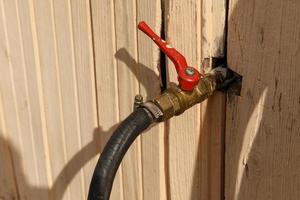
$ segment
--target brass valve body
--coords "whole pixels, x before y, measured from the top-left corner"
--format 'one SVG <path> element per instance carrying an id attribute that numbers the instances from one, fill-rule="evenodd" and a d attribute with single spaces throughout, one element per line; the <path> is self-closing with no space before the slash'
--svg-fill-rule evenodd
<path id="1" fill-rule="evenodd" d="M 182 114 L 186 110 L 194 105 L 203 101 L 213 94 L 216 89 L 216 76 L 213 74 L 207 74 L 202 77 L 197 86 L 191 91 L 184 91 L 179 88 L 175 83 L 170 83 L 170 87 L 160 96 L 151 101 L 162 111 L 163 115 L 158 118 L 157 121 L 164 121 L 171 118 L 171 117 L 176 116 Z"/>

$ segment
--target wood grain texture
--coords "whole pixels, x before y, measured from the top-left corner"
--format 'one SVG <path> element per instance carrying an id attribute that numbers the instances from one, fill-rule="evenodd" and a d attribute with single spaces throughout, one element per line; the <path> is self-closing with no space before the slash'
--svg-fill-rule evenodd
<path id="1" fill-rule="evenodd" d="M 76 78 L 77 96 L 77 102 L 79 117 L 78 121 L 80 129 L 80 133 L 75 139 L 80 142 L 81 148 L 68 162 L 67 166 L 69 166 L 69 174 L 72 178 L 83 167 L 83 172 L 84 186 L 83 191 L 85 195 L 84 197 L 86 200 L 92 174 L 97 160 L 97 155 L 100 151 L 99 145 L 100 141 L 98 134 L 104 132 L 99 126 L 99 120 L 97 112 L 96 82 L 95 79 L 96 75 L 94 63 L 95 64 L 92 31 L 91 6 L 89 1 L 81 0 L 74 0 L 69 1 L 71 13 L 72 32 L 71 36 L 73 40 L 74 56 L 75 67 L 74 68 L 74 77 Z"/>
<path id="2" fill-rule="evenodd" d="M 39 134 L 41 130 L 41 125 L 38 95 L 35 89 L 36 84 L 34 82 L 35 69 L 34 66 L 29 66 L 34 58 L 32 54 L 26 52 L 26 44 L 31 42 L 28 33 L 28 29 L 24 29 L 24 25 L 31 21 L 21 20 L 23 14 L 29 15 L 28 7 L 24 7 L 21 13 L 18 6 L 23 7 L 15 1 L 1 1 L 1 9 L 3 24 L 2 29 L 5 33 L 2 38 L 1 46 L 5 56 L 1 65 L 3 71 L 1 87 L 1 91 L 3 91 L 4 119 L 6 130 L 4 134 L 8 137 L 3 142 L 10 151 L 11 162 L 14 166 L 14 176 L 17 183 L 17 191 L 15 195 L 22 199 L 29 197 L 42 198 L 47 199 L 47 195 L 40 193 L 36 186 L 44 185 L 48 183 L 49 179 L 46 166 L 47 160 L 44 155 L 43 137 Z M 13 198 L 13 194 L 12 196 L 8 198 Z"/>
<path id="3" fill-rule="evenodd" d="M 49 159 L 47 139 L 46 133 L 45 129 L 46 129 L 44 118 L 44 110 L 41 96 L 41 92 L 40 76 L 37 67 L 39 64 L 37 53 L 36 42 L 36 33 L 34 30 L 34 16 L 33 9 L 31 3 L 24 1 L 16 1 L 16 9 L 18 13 L 19 19 L 20 32 L 22 41 L 21 45 L 23 49 L 23 56 L 25 68 L 25 76 L 27 83 L 23 84 L 27 84 L 28 94 L 28 109 L 30 109 L 30 113 L 32 132 L 34 140 L 35 151 L 38 166 L 37 169 L 39 175 L 39 181 L 36 185 L 33 190 L 37 190 L 37 198 L 41 198 L 48 199 L 48 192 L 45 192 L 41 187 L 43 188 L 48 185 L 51 181 L 51 175 L 49 165 L 50 159 Z M 16 162 L 15 165 L 19 165 Z"/>
<path id="4" fill-rule="evenodd" d="M 200 124 L 201 122 L 199 159 L 200 165 L 200 190 L 199 199 L 219 200 L 223 198 L 224 192 L 224 159 L 225 117 L 225 95 L 220 92 L 215 92 L 216 93 L 206 101 L 201 104 L 201 117 Z M 226 1 L 208 0 L 210 1 L 202 1 L 202 6 L 201 10 L 202 14 L 202 26 L 201 31 L 202 35 L 201 46 L 202 58 L 220 57 L 224 57 L 225 49 L 225 29 Z M 207 66 L 201 66 L 203 71 L 209 71 L 213 67 L 209 65 Z"/>
<path id="5" fill-rule="evenodd" d="M 59 74 L 58 48 L 56 41 L 56 31 L 53 13 L 53 2 L 49 1 L 33 1 L 34 11 L 35 15 L 39 56 L 40 65 L 38 66 L 40 71 L 44 105 L 45 109 L 44 111 L 47 130 L 47 135 L 49 147 L 50 171 L 52 178 L 51 184 L 53 183 L 53 179 L 58 176 L 60 172 L 63 168 L 67 161 L 65 138 L 65 128 L 62 104 L 61 82 Z M 56 199 L 60 193 L 62 193 L 63 183 L 60 183 L 59 190 L 51 194 Z M 65 194 L 66 199 L 70 198 L 70 194 L 68 190 Z M 57 148 L 50 148 L 55 146 Z"/>
<path id="6" fill-rule="evenodd" d="M 101 146 L 100 151 L 101 151 L 118 124 L 120 119 L 118 89 L 118 78 L 117 63 L 114 55 L 116 51 L 116 40 L 115 25 L 114 6 L 114 2 L 107 0 L 103 2 L 96 0 L 91 1 L 93 41 L 95 60 L 96 79 L 98 104 L 98 118 L 100 130 L 99 134 L 101 139 Z M 112 191 L 111 198 L 116 200 L 123 199 L 122 167 L 120 167 L 115 178 Z M 89 169 L 93 171 L 93 166 Z"/>
<path id="7" fill-rule="evenodd" d="M 169 122 L 168 137 L 168 162 L 170 199 L 174 200 L 189 199 L 198 199 L 200 194 L 200 171 L 199 160 L 200 124 L 200 106 L 198 105 L 190 109 L 180 116 L 172 118 Z M 189 65 L 199 69 L 201 61 L 201 2 L 193 0 L 185 1 L 173 0 L 175 1 L 168 1 L 166 15 L 167 13 L 166 29 L 167 41 L 172 44 L 172 46 L 179 50 L 186 58 Z M 177 75 L 173 63 L 168 61 L 168 66 L 170 81 L 177 81 Z"/>
<path id="8" fill-rule="evenodd" d="M 99 101 L 98 103 L 99 121 L 99 125 L 104 129 L 110 129 L 110 123 L 114 124 L 118 122 L 118 106 L 114 106 L 118 103 L 117 84 L 117 72 L 116 61 L 113 55 L 116 49 L 115 45 L 115 38 L 114 11 L 113 13 L 114 5 L 111 3 L 105 3 L 106 7 L 100 11 L 108 11 L 104 12 L 97 11 L 101 8 L 98 1 L 92 1 L 91 5 L 92 9 L 93 25 L 93 31 L 95 58 L 95 62 L 97 86 L 97 93 Z M 100 19 L 105 18 L 103 21 Z M 109 82 L 111 84 L 106 84 Z M 112 105 L 109 107 L 107 106 Z"/>
<path id="9" fill-rule="evenodd" d="M 142 157 L 143 179 L 143 199 L 146 200 L 158 199 L 163 200 L 167 199 L 167 193 L 166 189 L 167 185 L 167 178 L 165 172 L 166 171 L 165 164 L 165 147 L 164 143 L 165 133 L 165 124 L 157 124 L 157 125 L 146 131 L 142 135 Z M 160 79 L 159 75 L 161 61 L 158 48 L 145 34 L 138 30 L 138 66 L 137 73 L 140 86 L 140 92 L 146 100 L 152 99 L 160 94 Z M 141 1 L 137 1 L 137 22 L 146 21 L 153 29 L 156 33 L 160 34 L 162 30 L 162 10 L 163 8 L 160 0 L 146 1 L 148 0 L 143 0 Z"/>
<path id="10" fill-rule="evenodd" d="M 2 1 L 0 5 L 1 10 L 0 21 L 0 43 L 1 47 L 0 56 L 0 73 L 6 75 L 0 79 L 0 115 L 1 122 L 0 127 L 0 161 L 1 165 L 0 174 L 0 180 L 2 185 L 5 185 L 5 187 L 0 187 L 0 193 L 2 198 L 9 199 L 17 199 L 19 194 L 17 182 L 15 178 L 12 179 L 11 177 L 15 177 L 15 172 L 13 162 L 13 156 L 9 148 L 10 148 L 7 140 L 8 136 L 7 127 L 11 127 L 6 121 L 14 117 L 15 115 L 14 101 L 5 101 L 4 97 L 13 99 L 13 94 L 11 84 L 10 68 L 8 59 L 7 54 L 7 33 L 5 23 L 5 18 L 3 6 Z M 16 134 L 17 130 L 15 129 L 10 130 L 10 134 Z M 11 113 L 8 116 L 7 113 Z"/>
<path id="11" fill-rule="evenodd" d="M 53 0 L 53 12 L 55 35 L 56 35 L 55 39 L 57 51 L 57 60 L 60 86 L 61 98 L 61 107 L 63 115 L 62 120 L 64 127 L 64 146 L 65 156 L 67 160 L 70 160 L 81 148 L 80 121 L 78 96 L 76 66 L 74 53 L 76 49 L 74 47 L 72 16 L 71 11 L 71 6 L 68 1 Z M 71 178 L 67 173 L 67 179 L 73 179 L 69 185 L 69 192 L 70 199 L 85 199 L 85 193 L 83 171 L 79 170 L 79 175 Z M 68 138 L 74 138 L 71 140 Z"/>
<path id="12" fill-rule="evenodd" d="M 127 1 L 117 0 L 114 7 L 116 40 L 116 50 L 115 57 L 121 56 L 121 59 L 117 59 L 118 84 L 119 110 L 120 120 L 124 120 L 133 110 L 133 106 L 134 96 L 139 93 L 139 85 L 136 75 L 137 65 L 133 65 L 129 62 L 132 60 L 137 60 L 137 46 L 136 1 L 134 0 Z M 143 199 L 142 173 L 141 152 L 141 140 L 139 136 L 130 147 L 123 160 L 122 163 L 123 187 L 124 199 L 129 200 L 136 200 Z"/>
<path id="13" fill-rule="evenodd" d="M 225 28 L 226 18 L 226 0 L 208 0 L 206 1 L 202 1 L 201 13 L 202 13 L 201 29 L 202 37 L 201 45 L 202 55 L 203 58 L 216 57 L 223 57 L 225 49 L 225 36 L 226 32 Z"/>
<path id="14" fill-rule="evenodd" d="M 299 127 L 300 103 L 299 105 L 300 89 L 298 82 L 300 58 L 299 54 L 300 34 L 300 18 L 299 14 L 300 2 L 295 0 L 287 1 L 276 0 L 272 1 L 258 1 L 232 0 L 230 4 L 229 19 L 228 61 L 231 67 L 243 75 L 243 86 L 241 97 L 229 97 L 227 105 L 226 134 L 226 179 L 225 189 L 226 199 L 261 200 L 270 199 L 274 200 L 285 199 L 289 200 L 299 199 L 300 175 L 299 145 L 300 145 Z"/>
<path id="15" fill-rule="evenodd" d="M 0 163 L 5 162 L 0 169 L 0 199 L 47 199 L 51 200 L 86 199 L 89 185 L 96 162 L 102 149 L 120 121 L 132 113 L 134 96 L 140 92 L 146 100 L 151 99 L 160 94 L 160 82 L 159 72 L 162 62 L 157 46 L 147 37 L 137 30 L 137 23 L 144 19 L 159 35 L 164 30 L 167 35 L 167 40 L 185 55 L 190 65 L 200 69 L 201 58 L 222 55 L 224 19 L 224 2 L 188 0 L 190 1 L 132 0 L 128 1 L 66 0 L 41 0 L 8 1 L 0 0 L 0 152 Z M 218 199 L 221 195 L 221 163 L 223 116 L 210 114 L 222 110 L 225 98 L 218 94 L 202 105 L 195 107 L 178 117 L 165 124 L 162 123 L 146 131 L 130 149 L 119 169 L 114 183 L 111 199 L 161 200 L 172 199 Z M 176 74 L 172 63 L 168 62 L 170 80 L 176 81 Z"/>
<path id="16" fill-rule="evenodd" d="M 1 197 L 9 199 L 85 199 L 86 192 L 89 182 L 92 170 L 88 169 L 87 182 L 81 169 L 91 157 L 99 152 L 95 147 L 93 153 L 90 148 L 83 148 L 82 146 L 94 139 L 93 133 L 97 125 L 96 103 L 92 45 L 89 8 L 88 4 L 77 1 L 72 1 L 72 16 L 70 1 L 1 1 L 1 67 L 1 94 L 3 107 L 1 133 L 1 147 L 4 153 L 3 157 L 8 165 L 6 169 L 9 174 L 11 169 L 14 174 L 10 177 L 11 181 L 1 183 L 9 193 L 15 187 L 15 192 L 9 195 L 0 193 Z M 77 12 L 78 7 L 82 12 Z M 16 180 L 15 186 L 11 185 Z M 72 17 L 76 23 L 72 23 Z"/>
<path id="17" fill-rule="evenodd" d="M 216 93 L 213 97 L 183 114 L 183 115 L 170 120 L 169 135 L 169 155 L 170 193 L 171 199 L 221 199 L 223 191 L 223 174 L 222 169 L 223 165 L 224 131 L 224 119 L 225 98 L 221 93 Z M 224 56 L 225 28 L 225 18 L 226 8 L 225 1 L 187 1 L 183 3 L 182 1 L 169 1 L 169 8 L 167 12 L 167 29 L 168 41 L 186 56 L 189 65 L 196 67 L 202 71 L 208 71 L 209 69 L 200 68 L 201 59 L 209 57 L 220 57 Z M 170 80 L 174 80 L 176 74 L 171 62 L 168 66 L 170 74 Z"/>
<path id="18" fill-rule="evenodd" d="M 3 199 L 17 199 L 19 194 L 17 184 L 15 177 L 15 172 L 13 163 L 13 159 L 9 144 L 8 143 L 6 134 L 7 132 L 5 125 L 4 116 L 3 117 L 4 112 L 3 103 L 2 105 L 2 100 L 0 99 L 0 150 L 0 161 L 1 165 L 0 172 L 0 182 L 6 186 L 4 187 L 0 187 L 0 192 L 2 200 Z"/>

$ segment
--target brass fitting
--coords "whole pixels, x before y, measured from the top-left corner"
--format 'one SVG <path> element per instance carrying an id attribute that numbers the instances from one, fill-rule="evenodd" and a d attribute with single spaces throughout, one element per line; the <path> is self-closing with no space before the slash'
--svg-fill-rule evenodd
<path id="1" fill-rule="evenodd" d="M 198 84 L 194 87 L 192 91 L 184 91 L 178 86 L 174 83 L 170 83 L 169 88 L 160 96 L 141 105 L 143 107 L 147 108 L 155 118 L 157 122 L 161 122 L 171 118 L 171 117 L 179 115 L 183 113 L 184 111 L 198 103 L 200 103 L 206 99 L 213 94 L 215 90 L 226 91 L 229 86 L 236 82 L 241 82 L 236 80 L 241 80 L 241 76 L 231 70 L 227 68 L 221 67 L 217 67 L 212 70 L 206 74 L 202 76 Z"/>
<path id="2" fill-rule="evenodd" d="M 171 117 L 176 116 L 182 114 L 186 110 L 194 105 L 203 101 L 213 94 L 216 88 L 216 81 L 215 76 L 209 74 L 203 77 L 202 77 L 197 86 L 191 91 L 184 91 L 179 88 L 175 83 L 170 83 L 170 87 L 160 96 L 151 101 L 153 103 L 158 106 L 162 113 L 162 115 L 158 117 L 157 121 L 164 121 L 171 118 Z"/>

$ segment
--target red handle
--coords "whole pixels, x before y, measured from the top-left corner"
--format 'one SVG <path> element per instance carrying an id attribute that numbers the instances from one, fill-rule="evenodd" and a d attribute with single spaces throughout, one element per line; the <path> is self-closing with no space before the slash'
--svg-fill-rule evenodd
<path id="1" fill-rule="evenodd" d="M 154 41 L 157 45 L 171 60 L 174 64 L 177 72 L 178 74 L 178 79 L 181 89 L 189 91 L 193 90 L 193 89 L 198 83 L 200 79 L 200 73 L 196 69 L 192 67 L 188 67 L 185 57 L 181 54 L 174 48 L 168 44 L 163 40 L 156 34 L 155 35 L 154 31 L 143 21 L 138 24 L 138 28 L 142 31 Z"/>

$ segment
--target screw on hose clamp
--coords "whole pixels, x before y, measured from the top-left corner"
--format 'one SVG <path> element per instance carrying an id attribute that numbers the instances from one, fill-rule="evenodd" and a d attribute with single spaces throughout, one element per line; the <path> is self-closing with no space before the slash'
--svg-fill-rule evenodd
<path id="1" fill-rule="evenodd" d="M 163 116 L 163 112 L 162 111 L 157 105 L 150 101 L 144 103 L 139 107 L 143 107 L 145 108 L 149 111 L 150 111 L 152 115 L 153 115 L 156 120 L 162 117 Z"/>
<path id="2" fill-rule="evenodd" d="M 134 111 L 139 108 L 145 108 L 149 113 L 150 115 L 150 112 L 152 116 L 156 119 L 161 118 L 163 115 L 163 113 L 158 106 L 151 102 L 145 102 L 144 104 L 143 100 L 143 96 L 139 94 L 137 94 L 134 99 L 134 106 L 133 104 Z"/>

